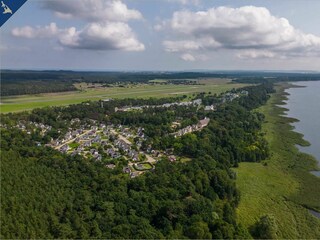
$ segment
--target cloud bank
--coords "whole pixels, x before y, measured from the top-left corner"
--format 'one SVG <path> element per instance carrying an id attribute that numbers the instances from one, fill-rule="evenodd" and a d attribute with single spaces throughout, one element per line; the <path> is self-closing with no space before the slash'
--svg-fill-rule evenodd
<path id="1" fill-rule="evenodd" d="M 139 11 L 127 8 L 125 4 L 119 0 L 83 0 L 79 1 L 61 0 L 55 0 L 53 1 L 46 1 L 42 4 L 44 8 L 53 11 L 55 15 L 61 18 L 73 18 L 85 20 L 91 22 L 112 21 L 116 21 L 126 22 L 133 19 L 143 19 L 142 15 Z"/>
<path id="2" fill-rule="evenodd" d="M 92 0 L 70 1 L 56 0 L 54 1 L 47 1 L 43 3 L 43 7 L 52 11 L 57 17 L 65 19 L 79 19 L 87 22 L 83 29 L 78 30 L 74 27 L 63 29 L 57 27 L 56 23 L 52 23 L 47 26 L 41 27 L 35 27 L 27 26 L 20 28 L 13 28 L 12 35 L 16 37 L 33 38 L 56 38 L 61 46 L 68 48 L 94 50 L 103 50 L 143 51 L 145 47 L 137 38 L 134 32 L 128 24 L 128 21 L 143 19 L 142 15 L 139 11 L 127 8 L 127 6 L 119 0 Z"/>
<path id="3" fill-rule="evenodd" d="M 194 12 L 186 10 L 174 12 L 172 18 L 164 22 L 160 25 L 156 26 L 156 30 L 161 30 L 168 31 L 171 37 L 163 42 L 164 47 L 167 52 L 180 52 L 184 54 L 189 54 L 193 52 L 202 52 L 215 51 L 221 49 L 226 49 L 235 50 L 239 58 L 267 58 L 297 56 L 320 56 L 320 37 L 310 34 L 306 34 L 292 26 L 287 19 L 274 16 L 270 13 L 268 9 L 262 7 L 246 6 L 238 8 L 223 7 L 213 8 L 203 11 Z"/>

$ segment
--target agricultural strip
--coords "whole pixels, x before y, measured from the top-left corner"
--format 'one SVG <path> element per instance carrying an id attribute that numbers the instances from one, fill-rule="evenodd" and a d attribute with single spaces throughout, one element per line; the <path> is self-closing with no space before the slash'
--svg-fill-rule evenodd
<path id="1" fill-rule="evenodd" d="M 245 84 L 232 84 L 227 81 L 224 82 L 206 81 L 204 85 L 175 85 L 171 84 L 167 85 L 155 85 L 147 84 L 131 85 L 124 87 L 114 87 L 106 88 L 88 89 L 81 91 L 59 93 L 55 93 L 31 95 L 11 96 L 2 98 L 0 107 L 1 113 L 15 112 L 19 111 L 30 110 L 36 108 L 50 106 L 59 106 L 79 103 L 90 100 L 98 100 L 108 98 L 134 98 L 165 97 L 177 95 L 190 95 L 194 93 L 201 92 L 221 93 L 231 89 L 246 86 Z"/>

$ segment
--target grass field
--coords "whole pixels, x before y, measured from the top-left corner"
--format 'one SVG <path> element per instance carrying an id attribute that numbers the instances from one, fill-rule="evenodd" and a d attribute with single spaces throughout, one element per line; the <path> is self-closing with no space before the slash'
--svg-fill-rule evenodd
<path id="1" fill-rule="evenodd" d="M 221 81 L 221 79 L 216 80 L 214 79 L 207 79 L 209 80 L 203 81 L 204 85 L 154 85 L 148 84 L 130 85 L 125 87 L 95 88 L 87 88 L 83 91 L 43 94 L 31 95 L 11 96 L 2 98 L 0 107 L 1 113 L 15 112 L 19 111 L 30 110 L 36 108 L 48 106 L 59 106 L 80 103 L 89 100 L 96 100 L 108 98 L 138 98 L 161 97 L 180 95 L 188 95 L 199 92 L 203 92 L 220 93 L 231 89 L 246 86 L 243 84 L 234 84 L 227 80 Z"/>
<path id="2" fill-rule="evenodd" d="M 320 211 L 320 179 L 309 173 L 316 168 L 316 161 L 309 155 L 299 152 L 295 144 L 305 145 L 309 144 L 303 140 L 302 135 L 295 132 L 290 124 L 296 120 L 284 116 L 285 109 L 278 106 L 286 98 L 284 90 L 289 85 L 281 85 L 277 87 L 277 93 L 273 95 L 266 105 L 258 109 L 266 115 L 266 120 L 263 126 L 263 130 L 269 143 L 272 154 L 270 158 L 263 163 L 241 163 L 238 169 L 234 169 L 237 173 L 237 185 L 241 192 L 241 200 L 237 212 L 239 222 L 243 223 L 246 227 L 250 227 L 262 216 L 267 214 L 275 216 L 278 227 L 278 238 L 309 238 L 320 239 L 320 220 L 310 214 L 307 208 Z"/>

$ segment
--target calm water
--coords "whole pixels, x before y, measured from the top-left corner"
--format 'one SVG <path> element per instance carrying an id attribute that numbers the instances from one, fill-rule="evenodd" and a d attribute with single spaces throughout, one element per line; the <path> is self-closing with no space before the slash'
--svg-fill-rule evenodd
<path id="1" fill-rule="evenodd" d="M 287 103 L 285 107 L 289 109 L 287 113 L 289 117 L 291 117 L 301 120 L 293 124 L 297 132 L 304 134 L 304 138 L 312 144 L 308 147 L 298 147 L 302 151 L 308 153 L 314 156 L 319 162 L 320 167 L 320 81 L 308 82 L 296 82 L 293 84 L 306 87 L 302 88 L 290 88 L 285 91 L 290 94 Z M 320 177 L 320 171 L 316 172 L 312 172 L 316 175 Z"/>

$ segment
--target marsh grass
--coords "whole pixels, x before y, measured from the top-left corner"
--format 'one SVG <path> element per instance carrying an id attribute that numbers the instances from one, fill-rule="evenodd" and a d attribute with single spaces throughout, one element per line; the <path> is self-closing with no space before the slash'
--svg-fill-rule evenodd
<path id="1" fill-rule="evenodd" d="M 316 160 L 311 156 L 307 154 L 299 152 L 296 145 L 307 146 L 310 144 L 303 139 L 303 135 L 293 131 L 294 127 L 290 124 L 298 120 L 286 117 L 285 110 L 282 106 L 286 97 L 285 89 L 293 86 L 286 84 L 282 84 L 276 86 L 277 92 L 270 99 L 267 104 L 259 109 L 266 117 L 262 130 L 265 134 L 270 146 L 271 154 L 270 158 L 261 163 L 241 163 L 238 169 L 234 169 L 237 173 L 237 185 L 241 192 L 241 200 L 237 210 L 238 216 L 238 221 L 242 223 L 249 228 L 262 216 L 268 214 L 275 217 L 278 227 L 277 238 L 320 238 L 320 220 L 310 214 L 308 209 L 320 211 L 320 179 L 309 172 L 312 170 L 317 170 Z"/>

